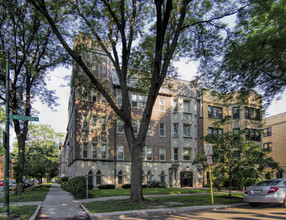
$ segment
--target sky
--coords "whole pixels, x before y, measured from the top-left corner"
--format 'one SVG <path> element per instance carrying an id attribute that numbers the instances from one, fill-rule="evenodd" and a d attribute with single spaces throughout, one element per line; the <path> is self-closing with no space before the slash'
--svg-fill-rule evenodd
<path id="1" fill-rule="evenodd" d="M 34 108 L 39 111 L 39 115 L 31 115 L 39 117 L 39 122 L 30 122 L 33 123 L 38 123 L 51 125 L 54 130 L 58 132 L 66 133 L 66 131 L 68 120 L 68 104 L 70 92 L 70 88 L 68 85 L 68 81 L 64 80 L 64 77 L 71 74 L 71 69 L 67 69 L 61 66 L 51 73 L 50 81 L 46 82 L 49 89 L 56 90 L 56 94 L 59 98 L 59 106 L 56 107 L 56 111 L 52 110 L 45 105 L 41 104 L 41 102 L 35 102 Z M 183 60 L 175 65 L 178 69 L 178 73 L 180 74 L 182 79 L 187 80 L 191 80 L 196 73 L 197 63 L 193 62 L 187 62 Z M 271 105 L 267 110 L 265 116 L 270 116 L 286 112 L 286 95 L 285 93 L 280 101 L 274 100 Z M 13 132 L 15 130 L 11 129 Z"/>

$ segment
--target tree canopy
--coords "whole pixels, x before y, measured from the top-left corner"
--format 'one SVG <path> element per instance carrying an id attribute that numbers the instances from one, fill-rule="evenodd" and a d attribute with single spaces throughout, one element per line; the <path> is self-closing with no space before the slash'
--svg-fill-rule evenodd
<path id="1" fill-rule="evenodd" d="M 131 191 L 130 202 L 143 202 L 142 189 L 142 153 L 154 103 L 166 76 L 173 72 L 172 61 L 184 56 L 194 60 L 203 57 L 216 56 L 217 50 L 221 50 L 222 43 L 226 34 L 226 24 L 223 23 L 222 18 L 235 14 L 240 10 L 251 5 L 253 1 L 241 0 L 237 1 L 229 0 L 217 0 L 213 1 L 205 0 L 165 0 L 146 0 L 142 1 L 130 0 L 106 1 L 108 0 L 80 1 L 62 1 L 28 0 L 35 8 L 43 14 L 51 26 L 54 32 L 66 50 L 89 78 L 96 90 L 102 94 L 118 117 L 122 119 L 124 126 L 124 130 L 131 156 Z M 69 40 L 63 35 L 63 31 L 72 29 L 89 39 L 91 38 L 97 43 L 89 46 L 95 48 L 99 48 L 109 58 L 113 65 L 118 78 L 122 95 L 122 105 L 118 107 L 102 83 L 100 78 L 96 78 L 76 47 L 72 48 Z M 144 80 L 144 91 L 147 96 L 146 106 L 142 113 L 138 136 L 135 135 L 132 126 L 132 114 L 129 96 L 128 78 L 133 74 L 140 80 Z M 60 16 L 72 18 L 69 26 L 56 26 L 55 17 Z"/>
<path id="2" fill-rule="evenodd" d="M 2 72 L 6 72 L 5 66 L 1 65 L 3 60 L 8 59 L 9 61 L 10 77 L 9 81 L 10 85 L 10 113 L 29 116 L 37 111 L 33 107 L 33 102 L 38 98 L 45 104 L 52 108 L 57 105 L 56 100 L 55 91 L 49 90 L 46 86 L 46 81 L 48 78 L 48 72 L 60 64 L 68 61 L 67 53 L 59 46 L 57 38 L 52 34 L 52 30 L 50 26 L 46 25 L 45 21 L 40 13 L 33 8 L 28 7 L 28 3 L 24 0 L 6 0 L 0 2 L 0 67 Z M 14 120 L 13 119 L 14 130 L 17 137 L 19 150 L 18 167 L 17 192 L 19 194 L 23 194 L 22 176 L 25 162 L 24 154 L 26 137 L 28 129 L 28 121 Z M 1 95 L 5 94 L 5 77 L 1 73 L 0 78 L 0 105 L 3 105 L 5 98 Z M 62 21 L 62 18 L 55 18 L 55 22 Z"/>
<path id="3" fill-rule="evenodd" d="M 239 11 L 237 17 L 236 26 L 233 32 L 228 35 L 229 40 L 224 43 L 225 48 L 220 55 L 220 59 L 212 59 L 206 60 L 201 70 L 204 74 L 202 76 L 202 80 L 208 80 L 213 88 L 219 91 L 227 92 L 236 91 L 245 91 L 250 89 L 254 89 L 264 96 L 266 101 L 271 101 L 272 98 L 284 92 L 286 87 L 286 79 L 285 75 L 286 67 L 286 40 L 286 0 L 266 0 L 264 1 L 258 1 L 251 7 L 247 7 Z"/>

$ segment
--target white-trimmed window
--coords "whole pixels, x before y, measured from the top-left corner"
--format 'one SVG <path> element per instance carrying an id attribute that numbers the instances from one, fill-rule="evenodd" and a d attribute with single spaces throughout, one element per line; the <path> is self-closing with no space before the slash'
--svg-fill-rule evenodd
<path id="1" fill-rule="evenodd" d="M 118 120 L 117 123 L 117 133 L 124 133 L 123 125 L 124 125 L 123 121 L 122 120 Z"/>
<path id="2" fill-rule="evenodd" d="M 97 144 L 95 143 L 92 144 L 93 148 L 93 152 L 92 150 L 93 156 L 93 158 L 97 158 Z"/>
<path id="3" fill-rule="evenodd" d="M 122 95 L 121 91 L 117 91 L 117 104 L 118 106 L 122 106 Z"/>
<path id="4" fill-rule="evenodd" d="M 88 123 L 87 118 L 87 114 L 82 114 L 82 130 L 88 130 Z"/>
<path id="5" fill-rule="evenodd" d="M 164 161 L 166 156 L 166 149 L 164 148 L 160 148 L 159 151 L 159 159 L 160 161 Z"/>
<path id="6" fill-rule="evenodd" d="M 160 111 L 164 112 L 165 110 L 165 99 L 159 99 L 159 111 Z"/>
<path id="7" fill-rule="evenodd" d="M 107 128 L 106 117 L 102 117 L 101 119 L 102 131 L 102 132 L 106 132 Z"/>
<path id="8" fill-rule="evenodd" d="M 186 113 L 191 113 L 191 108 L 190 101 L 184 100 L 183 103 L 183 112 Z"/>
<path id="9" fill-rule="evenodd" d="M 92 126 L 95 130 L 97 123 L 97 117 L 98 116 L 94 115 L 92 117 Z"/>
<path id="10" fill-rule="evenodd" d="M 137 94 L 133 94 L 132 92 L 131 97 L 131 106 L 134 107 L 138 107 L 138 95 Z"/>
<path id="11" fill-rule="evenodd" d="M 173 123 L 173 135 L 174 137 L 178 137 L 178 123 Z"/>
<path id="12" fill-rule="evenodd" d="M 139 108 L 143 108 L 141 109 L 145 108 L 147 100 L 147 96 L 142 95 L 138 95 L 138 99 L 139 103 L 138 102 Z"/>
<path id="13" fill-rule="evenodd" d="M 83 85 L 82 90 L 82 100 L 84 101 L 88 101 L 89 99 L 89 94 L 88 89 L 86 89 Z"/>
<path id="14" fill-rule="evenodd" d="M 184 137 L 190 137 L 191 135 L 191 125 L 187 124 L 184 124 L 183 127 L 183 133 Z"/>
<path id="15" fill-rule="evenodd" d="M 142 155 L 142 159 L 145 160 L 152 160 L 153 158 L 153 152 L 151 151 L 153 151 L 151 147 L 144 147 L 143 150 Z"/>
<path id="16" fill-rule="evenodd" d="M 124 147 L 122 146 L 117 146 L 117 159 L 119 160 L 123 160 L 124 158 Z"/>
<path id="17" fill-rule="evenodd" d="M 102 155 L 101 154 L 103 160 L 104 159 L 106 158 L 107 147 L 106 144 L 101 144 L 102 149 L 101 153 Z"/>
<path id="18" fill-rule="evenodd" d="M 83 158 L 87 158 L 88 152 L 88 143 L 83 143 Z"/>
<path id="19" fill-rule="evenodd" d="M 153 123 L 151 120 L 148 127 L 147 135 L 152 135 L 152 131 Z"/>
<path id="20" fill-rule="evenodd" d="M 164 123 L 159 123 L 159 136 L 161 137 L 165 137 L 166 135 L 166 124 Z"/>
<path id="21" fill-rule="evenodd" d="M 178 112 L 178 100 L 173 100 L 173 112 L 176 113 Z"/>
<path id="22" fill-rule="evenodd" d="M 137 121 L 132 121 L 132 129 L 133 127 L 134 134 L 138 134 L 138 132 L 139 124 L 138 126 L 139 122 Z"/>
<path id="23" fill-rule="evenodd" d="M 190 160 L 191 153 L 191 149 L 189 148 L 184 148 L 183 151 L 183 160 Z"/>

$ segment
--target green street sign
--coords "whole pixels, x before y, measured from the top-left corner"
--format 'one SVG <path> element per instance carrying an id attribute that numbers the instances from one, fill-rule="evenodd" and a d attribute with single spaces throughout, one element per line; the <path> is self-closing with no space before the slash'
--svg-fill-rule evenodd
<path id="1" fill-rule="evenodd" d="M 11 119 L 19 120 L 34 121 L 39 121 L 39 117 L 26 116 L 22 115 L 11 115 Z"/>

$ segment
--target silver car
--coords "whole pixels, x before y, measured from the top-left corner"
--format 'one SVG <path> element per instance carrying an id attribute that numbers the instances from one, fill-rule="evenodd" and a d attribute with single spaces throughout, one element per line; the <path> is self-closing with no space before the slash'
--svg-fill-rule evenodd
<path id="1" fill-rule="evenodd" d="M 285 208 L 286 206 L 286 179 L 276 179 L 272 180 L 267 180 L 259 182 L 245 189 L 244 190 L 244 194 L 243 201 L 249 203 L 252 207 L 256 207 L 260 205 L 258 204 L 269 203 L 273 203 L 282 204 Z"/>

